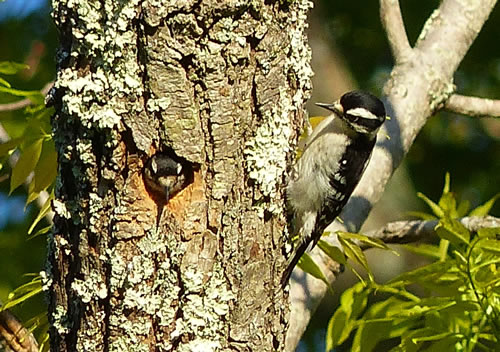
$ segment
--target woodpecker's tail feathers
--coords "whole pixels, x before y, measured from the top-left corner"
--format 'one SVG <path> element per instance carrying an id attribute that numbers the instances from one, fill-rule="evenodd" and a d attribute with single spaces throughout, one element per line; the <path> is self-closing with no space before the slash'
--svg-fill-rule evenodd
<path id="1" fill-rule="evenodd" d="M 282 277 L 281 282 L 282 287 L 284 288 L 287 284 L 295 267 L 299 261 L 302 256 L 306 251 L 309 246 L 309 242 L 305 241 L 301 241 L 301 242 L 295 250 L 290 260 L 287 265 L 287 267 L 283 273 Z"/>

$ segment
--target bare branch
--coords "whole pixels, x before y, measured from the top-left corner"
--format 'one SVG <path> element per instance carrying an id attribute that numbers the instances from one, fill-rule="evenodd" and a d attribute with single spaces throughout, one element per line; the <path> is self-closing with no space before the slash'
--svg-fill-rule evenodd
<path id="1" fill-rule="evenodd" d="M 412 53 L 412 49 L 409 43 L 404 24 L 398 0 L 380 0 L 380 15 L 382 23 L 386 31 L 388 39 L 394 58 L 397 63 L 406 61 Z"/>
<path id="2" fill-rule="evenodd" d="M 386 243 L 407 243 L 425 240 L 435 236 L 435 228 L 438 223 L 437 220 L 426 221 L 420 220 L 416 220 L 412 221 L 398 221 L 389 223 L 381 229 L 366 233 L 368 237 L 380 239 Z M 492 216 L 487 216 L 485 217 L 465 217 L 460 219 L 460 222 L 470 231 L 476 231 L 481 228 L 492 227 L 500 227 L 500 219 Z"/>
<path id="3" fill-rule="evenodd" d="M 496 100 L 453 94 L 446 102 L 444 107 L 447 111 L 469 116 L 474 117 L 500 117 L 500 100 Z"/>
<path id="4" fill-rule="evenodd" d="M 0 351 L 3 347 L 7 350 L 18 352 L 38 352 L 38 343 L 30 331 L 26 329 L 18 319 L 7 310 L 0 311 Z"/>
<path id="5" fill-rule="evenodd" d="M 27 98 L 26 98 L 19 101 L 11 103 L 1 104 L 0 105 L 0 112 L 9 111 L 13 111 L 21 109 L 31 104 L 31 100 Z"/>
<path id="6" fill-rule="evenodd" d="M 27 98 L 12 103 L 0 104 L 0 112 L 18 110 L 28 106 L 32 104 L 31 100 Z M 44 86 L 40 92 L 41 92 L 41 94 L 45 96 L 53 86 L 54 82 L 49 82 Z"/>
<path id="7" fill-rule="evenodd" d="M 455 72 L 466 53 L 481 30 L 484 23 L 488 18 L 492 10 L 496 3 L 496 0 L 486 0 L 480 1 L 468 0 L 464 1 L 452 0 L 446 0 L 441 2 L 439 8 L 435 10 L 427 20 L 414 47 L 417 50 L 427 53 L 433 61 L 432 66 L 435 71 L 448 70 Z M 464 25 L 469 26 L 464 32 Z M 456 58 L 461 58 L 457 62 Z M 458 22 L 459 19 L 464 22 Z"/>

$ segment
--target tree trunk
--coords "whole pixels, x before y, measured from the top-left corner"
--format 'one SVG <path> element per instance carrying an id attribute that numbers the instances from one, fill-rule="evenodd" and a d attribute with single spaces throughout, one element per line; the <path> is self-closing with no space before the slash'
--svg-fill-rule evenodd
<path id="1" fill-rule="evenodd" d="M 310 53 L 304 34 L 309 1 L 202 1 L 171 1 L 53 0 L 54 17 L 61 34 L 57 80 L 50 98 L 56 109 L 53 125 L 59 156 L 59 174 L 56 190 L 54 229 L 49 241 L 47 286 L 52 351 L 278 351 L 283 349 L 289 311 L 287 294 L 279 288 L 286 244 L 283 190 L 288 168 L 293 159 L 297 134 L 304 117 L 303 105 L 310 93 Z M 169 152 L 188 161 L 195 171 L 190 184 L 164 204 L 144 186 L 143 167 L 152 155 Z"/>

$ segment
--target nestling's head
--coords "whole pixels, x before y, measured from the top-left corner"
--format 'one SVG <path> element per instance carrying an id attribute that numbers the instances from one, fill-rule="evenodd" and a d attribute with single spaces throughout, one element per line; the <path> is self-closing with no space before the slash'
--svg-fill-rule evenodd
<path id="1" fill-rule="evenodd" d="M 372 134 L 376 133 L 385 120 L 386 116 L 384 105 L 380 99 L 370 93 L 362 91 L 353 91 L 346 93 L 337 101 L 332 104 L 317 103 L 317 105 L 327 109 L 333 112 L 342 119 L 354 130 L 359 133 L 366 134 Z"/>

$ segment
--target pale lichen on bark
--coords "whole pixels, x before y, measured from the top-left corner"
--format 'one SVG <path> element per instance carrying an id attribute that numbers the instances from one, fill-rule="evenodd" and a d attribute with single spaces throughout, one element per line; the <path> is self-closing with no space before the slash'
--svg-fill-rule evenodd
<path id="1" fill-rule="evenodd" d="M 120 136 L 126 128 L 124 122 L 143 111 L 141 69 L 137 59 L 137 36 L 133 22 L 137 17 L 139 0 L 118 4 L 114 1 L 86 2 L 62 1 L 53 0 L 54 18 L 61 31 L 61 47 L 58 53 L 58 70 L 57 79 L 51 95 L 58 112 L 53 120 L 56 144 L 59 152 L 60 174 L 56 186 L 55 228 L 49 244 L 49 257 L 47 271 L 47 283 L 51 283 L 52 296 L 50 300 L 53 345 L 58 349 L 101 350 L 106 343 L 104 335 L 107 314 L 105 302 L 109 295 L 106 275 L 109 258 L 103 251 L 110 239 L 109 228 L 110 212 L 119 196 L 117 189 L 123 182 L 120 175 L 125 167 Z M 144 149 L 149 148 L 153 138 L 149 136 L 141 143 Z M 68 321 L 73 321 L 73 326 L 64 329 Z M 78 317 L 84 317 L 79 326 Z M 115 192 L 116 197 L 109 196 Z"/>
<path id="2" fill-rule="evenodd" d="M 267 101 L 257 101 L 257 113 L 262 116 L 263 123 L 258 127 L 254 137 L 247 142 L 245 149 L 249 177 L 256 181 L 263 196 L 272 198 L 268 211 L 275 213 L 278 209 L 280 202 L 276 203 L 276 198 L 280 199 L 281 194 L 277 188 L 283 183 L 279 181 L 286 172 L 287 167 L 290 163 L 289 155 L 295 148 L 295 132 L 292 126 L 296 125 L 292 119 L 295 111 L 302 115 L 304 102 L 310 97 L 312 70 L 310 65 L 311 53 L 305 34 L 307 26 L 307 13 L 312 6 L 312 2 L 303 1 L 297 3 L 296 7 L 290 10 L 288 21 L 283 23 L 281 28 L 288 36 L 289 47 L 283 48 L 277 48 L 263 40 L 274 51 L 271 57 L 275 56 L 280 60 L 284 60 L 284 65 L 277 65 L 272 62 L 268 62 L 268 57 L 261 59 L 260 62 L 262 69 L 257 75 L 267 76 L 272 67 L 278 67 L 283 70 L 279 74 L 284 82 L 296 89 L 292 90 L 288 89 L 283 85 L 279 85 L 277 93 L 272 93 L 279 99 Z M 261 77 L 256 77 L 254 81 L 258 82 Z M 264 27 L 267 24 L 261 22 Z"/>
<path id="3" fill-rule="evenodd" d="M 57 111 L 53 121 L 59 153 L 60 173 L 56 189 L 54 233 L 51 238 L 46 284 L 50 292 L 50 307 L 54 350 L 158 351 L 279 350 L 283 344 L 287 313 L 286 298 L 279 288 L 279 274 L 284 244 L 283 186 L 297 136 L 294 126 L 300 125 L 304 117 L 303 105 L 310 91 L 310 53 L 305 40 L 306 14 L 311 5 L 309 1 L 280 2 L 168 1 L 87 1 L 53 0 L 54 17 L 63 37 L 58 57 L 58 76 L 51 96 Z M 164 210 L 145 189 L 141 174 L 145 160 L 155 152 L 172 151 L 193 164 L 194 171 L 193 183 L 169 201 Z M 156 211 L 163 212 L 160 223 L 156 224 Z"/>

